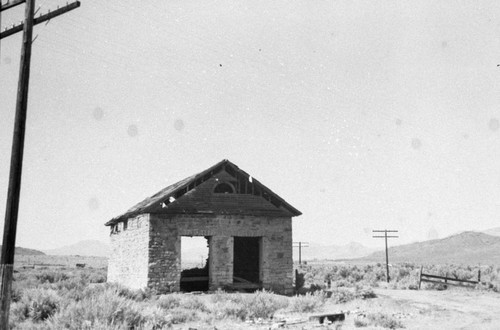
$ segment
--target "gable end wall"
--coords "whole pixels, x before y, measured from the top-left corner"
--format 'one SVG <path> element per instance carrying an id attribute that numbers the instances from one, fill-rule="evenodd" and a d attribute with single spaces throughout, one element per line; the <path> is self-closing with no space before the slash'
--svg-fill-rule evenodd
<path id="1" fill-rule="evenodd" d="M 211 276 L 210 288 L 214 289 L 232 284 L 234 237 L 240 236 L 247 237 L 261 237 L 262 241 L 261 256 L 261 279 L 264 288 L 272 290 L 277 293 L 292 294 L 293 267 L 292 252 L 292 228 L 291 217 L 274 217 L 239 215 L 160 215 L 150 214 L 150 226 L 151 240 L 149 244 L 149 275 L 148 286 L 160 292 L 179 291 L 181 260 L 181 236 L 211 236 L 210 278 Z"/>

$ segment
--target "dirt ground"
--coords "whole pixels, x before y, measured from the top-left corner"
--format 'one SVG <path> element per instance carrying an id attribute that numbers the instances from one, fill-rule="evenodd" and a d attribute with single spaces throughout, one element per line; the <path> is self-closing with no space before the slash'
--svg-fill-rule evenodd
<path id="1" fill-rule="evenodd" d="M 376 289 L 377 298 L 362 300 L 357 300 L 344 304 L 335 304 L 327 303 L 324 307 L 322 312 L 309 314 L 291 315 L 275 315 L 275 322 L 255 323 L 245 323 L 231 324 L 227 321 L 209 326 L 205 325 L 182 325 L 175 329 L 310 329 L 382 329 L 381 327 L 369 326 L 359 328 L 355 326 L 355 319 L 366 320 L 366 315 L 382 313 L 398 321 L 407 329 L 496 329 L 500 329 L 500 294 L 492 292 L 486 292 L 469 289 L 452 288 L 444 291 L 424 290 L 417 291 L 409 290 Z M 319 321 L 309 321 L 309 316 L 325 313 L 337 313 L 344 312 L 347 318 L 341 323 L 319 325 Z M 285 324 L 278 322 L 280 320 L 286 320 Z"/>
<path id="2" fill-rule="evenodd" d="M 381 289 L 375 290 L 378 298 L 354 301 L 340 307 L 348 313 L 341 329 L 359 329 L 354 326 L 354 320 L 370 313 L 384 313 L 398 320 L 408 329 L 500 329 L 500 293 L 488 292 L 459 288 L 452 288 L 444 291 L 424 290 L 399 290 Z M 339 309 L 339 305 L 330 306 L 332 312 Z M 309 324 L 301 328 L 308 329 Z M 361 329 L 370 329 L 369 326 Z M 315 325 L 311 325 L 311 330 Z M 335 328 L 332 324 L 330 328 Z"/>
<path id="3" fill-rule="evenodd" d="M 391 312 L 401 316 L 402 323 L 409 329 L 500 329 L 500 293 L 488 292 L 459 288 L 452 288 L 444 291 L 424 290 L 417 291 L 411 290 L 375 290 L 378 297 L 367 304 L 386 306 L 386 312 Z"/>

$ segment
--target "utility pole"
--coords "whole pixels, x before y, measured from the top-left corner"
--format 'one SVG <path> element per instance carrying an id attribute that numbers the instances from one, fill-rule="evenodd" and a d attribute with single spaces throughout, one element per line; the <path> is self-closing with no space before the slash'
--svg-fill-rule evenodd
<path id="1" fill-rule="evenodd" d="M 18 87 L 17 93 L 16 110 L 11 156 L 9 183 L 5 218 L 0 270 L 1 277 L 0 300 L 0 328 L 4 329 L 8 329 L 8 324 L 10 305 L 15 247 L 15 243 L 20 190 L 26 118 L 28 95 L 33 24 L 34 0 L 27 0 L 25 12 L 25 16 Z"/>
<path id="2" fill-rule="evenodd" d="M 309 243 L 307 242 L 293 242 L 293 247 L 298 247 L 299 249 L 299 266 L 301 263 L 301 251 L 303 247 L 309 247 Z"/>
<path id="3" fill-rule="evenodd" d="M 30 70 L 31 53 L 33 33 L 33 26 L 43 21 L 41 15 L 37 21 L 34 17 L 35 0 L 17 0 L 0 7 L 0 10 L 4 10 L 16 5 L 26 2 L 24 23 L 8 30 L 0 34 L 0 39 L 17 32 L 23 30 L 21 57 L 17 95 L 10 168 L 9 182 L 5 217 L 3 241 L 1 253 L 0 276 L 1 281 L 0 292 L 0 329 L 8 329 L 9 314 L 11 298 L 11 290 L 14 262 L 16 233 L 18 216 L 20 194 L 25 132 L 28 97 Z M 61 14 L 54 12 L 45 15 L 44 21 Z M 76 1 L 77 8 L 81 4 Z M 71 6 L 75 6 L 74 2 Z"/>
<path id="4" fill-rule="evenodd" d="M 390 230 L 384 229 L 386 230 L 374 230 L 371 232 L 376 233 L 384 233 L 384 236 L 371 236 L 374 238 L 385 238 L 385 246 L 386 262 L 387 282 L 388 284 L 390 280 L 389 269 L 388 249 L 388 243 L 387 239 L 390 238 L 399 238 L 399 236 L 388 236 L 388 233 L 398 233 L 398 230 Z"/>

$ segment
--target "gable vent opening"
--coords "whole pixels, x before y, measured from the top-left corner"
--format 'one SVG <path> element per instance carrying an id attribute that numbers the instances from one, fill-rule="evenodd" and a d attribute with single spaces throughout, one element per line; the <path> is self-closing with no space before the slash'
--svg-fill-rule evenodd
<path id="1" fill-rule="evenodd" d="M 213 192 L 217 194 L 234 194 L 235 192 L 235 191 L 234 187 L 230 184 L 226 182 L 222 182 L 218 184 L 217 184 L 214 189 Z"/>

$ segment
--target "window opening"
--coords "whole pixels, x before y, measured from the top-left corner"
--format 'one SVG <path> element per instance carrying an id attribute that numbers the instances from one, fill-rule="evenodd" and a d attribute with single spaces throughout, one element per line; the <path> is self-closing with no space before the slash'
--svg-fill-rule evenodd
<path id="1" fill-rule="evenodd" d="M 208 291 L 209 287 L 209 250 L 208 237 L 198 236 L 191 237 L 187 236 L 181 236 L 181 273 L 180 288 L 182 292 L 204 291 Z"/>

